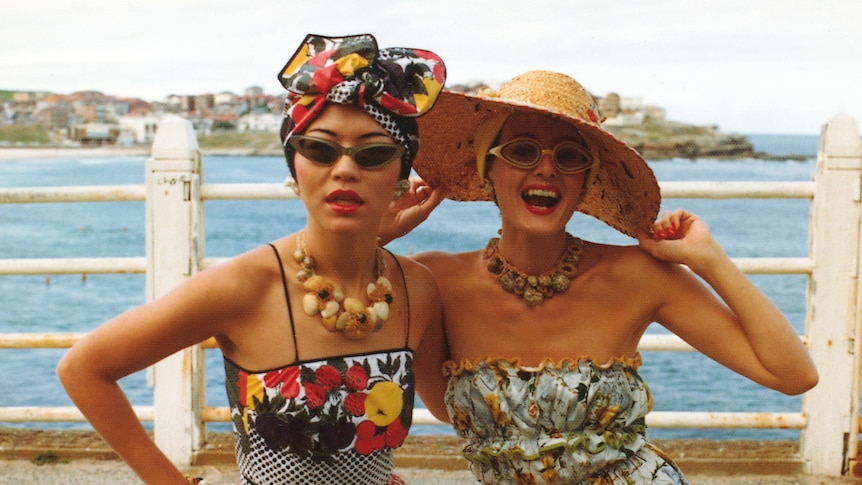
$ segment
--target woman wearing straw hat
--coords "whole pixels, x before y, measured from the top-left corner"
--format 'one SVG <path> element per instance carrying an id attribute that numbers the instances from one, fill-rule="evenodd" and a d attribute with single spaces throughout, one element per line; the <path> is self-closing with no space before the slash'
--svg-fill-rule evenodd
<path id="1" fill-rule="evenodd" d="M 495 93 L 473 96 L 444 91 L 432 113 L 420 120 L 424 143 L 414 168 L 428 185 L 411 200 L 428 198 L 400 214 L 405 220 L 423 218 L 444 196 L 456 200 L 493 200 L 499 207 L 503 227 L 484 249 L 460 254 L 430 252 L 414 256 L 434 272 L 444 306 L 444 328 L 425 344 L 417 358 L 440 362 L 445 374 L 416 375 L 420 395 L 432 414 L 450 423 L 466 441 L 463 452 L 478 480 L 487 483 L 686 483 L 685 477 L 667 456 L 646 441 L 645 416 L 653 405 L 648 389 L 636 371 L 641 362 L 637 344 L 652 321 L 660 323 L 707 356 L 762 385 L 789 394 L 800 394 L 817 384 L 817 373 L 804 345 L 778 308 L 739 271 L 697 216 L 680 209 L 657 218 L 661 193 L 651 170 L 639 154 L 601 128 L 599 115 L 591 95 L 574 79 L 559 73 L 533 71 L 512 79 Z M 575 210 L 591 215 L 638 241 L 638 245 L 616 246 L 587 242 L 566 233 L 566 225 Z"/>
<path id="2" fill-rule="evenodd" d="M 94 427 L 147 484 L 179 484 L 188 482 L 147 437 L 116 381 L 142 369 L 183 348 L 214 336 L 224 356 L 227 388 L 242 484 L 394 484 L 402 481 L 392 474 L 393 449 L 400 447 L 411 425 L 414 396 L 413 354 L 428 327 L 438 325 L 441 313 L 434 280 L 427 268 L 379 248 L 376 231 L 394 196 L 403 191 L 419 143 L 416 118 L 431 109 L 445 81 L 445 68 L 440 58 L 429 51 L 403 48 L 378 49 L 374 36 L 362 35 L 337 38 L 309 35 L 278 76 L 288 92 L 282 134 L 288 166 L 307 211 L 307 227 L 196 275 L 165 296 L 114 319 L 87 335 L 65 355 L 57 371 L 69 394 Z"/>

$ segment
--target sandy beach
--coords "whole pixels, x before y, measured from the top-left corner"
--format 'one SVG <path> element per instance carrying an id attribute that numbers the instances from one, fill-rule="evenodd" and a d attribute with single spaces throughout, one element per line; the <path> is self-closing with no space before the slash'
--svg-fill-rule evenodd
<path id="1" fill-rule="evenodd" d="M 38 148 L 0 147 L 0 161 L 23 160 L 74 157 L 97 157 L 120 156 L 145 156 L 150 154 L 150 147 L 104 147 L 84 148 L 64 147 Z"/>

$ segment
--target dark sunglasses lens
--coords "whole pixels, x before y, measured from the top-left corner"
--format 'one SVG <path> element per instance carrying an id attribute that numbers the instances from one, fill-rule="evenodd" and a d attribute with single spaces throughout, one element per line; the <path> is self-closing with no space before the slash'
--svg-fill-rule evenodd
<path id="1" fill-rule="evenodd" d="M 555 160 L 560 170 L 564 172 L 578 171 L 590 166 L 592 162 L 591 158 L 579 145 L 572 143 L 562 143 L 556 148 L 554 154 Z"/>
<path id="2" fill-rule="evenodd" d="M 359 148 L 354 154 L 354 159 L 360 167 L 367 168 L 379 167 L 393 161 L 400 155 L 401 149 L 400 145 L 390 144 L 372 144 Z"/>
<path id="3" fill-rule="evenodd" d="M 324 141 L 311 138 L 299 138 L 293 145 L 304 157 L 314 162 L 327 165 L 335 162 L 340 156 L 340 150 Z"/>
<path id="4" fill-rule="evenodd" d="M 528 167 L 534 165 L 541 157 L 541 150 L 538 144 L 527 140 L 522 140 L 510 143 L 503 146 L 500 153 L 509 161 L 520 166 Z"/>

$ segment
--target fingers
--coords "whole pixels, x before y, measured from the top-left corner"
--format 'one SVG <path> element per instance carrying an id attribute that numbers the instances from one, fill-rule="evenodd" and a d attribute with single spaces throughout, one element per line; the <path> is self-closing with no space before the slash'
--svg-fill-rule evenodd
<path id="1" fill-rule="evenodd" d="M 678 234 L 680 226 L 680 222 L 678 214 L 669 212 L 662 215 L 662 217 L 653 224 L 653 236 L 657 239 L 668 239 L 672 238 Z"/>
<path id="2" fill-rule="evenodd" d="M 440 187 L 433 188 L 424 184 L 423 186 L 417 188 L 417 194 L 421 196 L 421 200 L 420 204 L 429 213 L 439 205 L 445 198 L 445 190 Z"/>

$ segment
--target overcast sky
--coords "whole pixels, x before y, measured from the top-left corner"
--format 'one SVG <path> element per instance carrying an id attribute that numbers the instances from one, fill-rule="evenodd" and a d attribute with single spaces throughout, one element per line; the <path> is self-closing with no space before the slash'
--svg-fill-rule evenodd
<path id="1" fill-rule="evenodd" d="M 437 52 L 447 64 L 449 85 L 479 80 L 497 84 L 530 69 L 556 70 L 573 76 L 597 96 L 613 92 L 665 108 L 668 119 L 699 124 L 717 124 L 722 130 L 740 133 L 785 133 L 816 134 L 830 117 L 841 112 L 862 119 L 862 0 L 594 0 L 422 0 L 304 0 L 146 0 L 134 2 L 110 0 L 5 0 L 0 19 L 0 89 L 45 90 L 64 94 L 84 89 L 154 101 L 170 94 L 237 92 L 255 84 L 271 95 L 283 92 L 275 76 L 306 34 L 343 35 L 372 32 L 381 46 L 421 47 Z"/>

